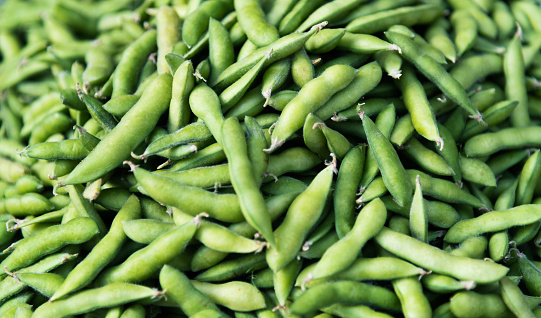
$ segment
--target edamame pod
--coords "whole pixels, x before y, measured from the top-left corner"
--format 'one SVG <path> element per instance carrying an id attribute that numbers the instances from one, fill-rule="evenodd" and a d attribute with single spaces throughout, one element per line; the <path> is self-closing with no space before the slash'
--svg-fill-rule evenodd
<path id="1" fill-rule="evenodd" d="M 94 180 L 102 176 L 120 165 L 133 150 L 142 142 L 155 126 L 161 115 L 168 108 L 171 98 L 171 87 L 172 79 L 171 75 L 164 73 L 156 78 L 138 101 L 121 120 L 110 133 L 105 136 L 100 142 L 88 155 L 61 183 L 65 185 L 82 183 Z M 137 133 L 133 131 L 132 127 L 138 127 Z"/>
<path id="2" fill-rule="evenodd" d="M 452 255 L 435 247 L 419 241 L 406 235 L 399 233 L 384 227 L 375 237 L 375 241 L 382 247 L 390 252 L 415 264 L 421 267 L 435 272 L 448 275 L 463 280 L 471 280 L 480 283 L 488 283 L 498 281 L 501 277 L 505 276 L 509 269 L 506 267 L 496 263 L 477 260 L 459 256 Z"/>

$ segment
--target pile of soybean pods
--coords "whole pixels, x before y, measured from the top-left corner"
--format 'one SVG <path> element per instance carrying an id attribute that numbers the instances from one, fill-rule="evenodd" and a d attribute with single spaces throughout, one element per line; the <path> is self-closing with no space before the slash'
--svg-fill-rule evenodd
<path id="1" fill-rule="evenodd" d="M 541 7 L 534 1 L 471 0 L 118 0 L 114 1 L 40 0 L 5 0 L 0 6 L 0 217 L 0 317 L 403 317 L 541 317 L 541 85 Z"/>

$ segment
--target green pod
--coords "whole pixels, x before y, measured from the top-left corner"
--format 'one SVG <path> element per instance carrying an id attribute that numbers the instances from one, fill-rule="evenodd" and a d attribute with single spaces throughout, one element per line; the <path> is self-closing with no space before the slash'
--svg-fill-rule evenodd
<path id="1" fill-rule="evenodd" d="M 220 144 L 214 143 L 200 150 L 196 153 L 189 157 L 180 160 L 174 165 L 169 169 L 172 171 L 176 171 L 185 170 L 193 168 L 221 163 L 225 158 L 225 154 Z"/>
<path id="2" fill-rule="evenodd" d="M 297 86 L 302 88 L 303 86 L 315 77 L 315 70 L 311 60 L 304 48 L 303 48 L 294 54 L 292 58 L 291 69 L 291 74 L 293 81 Z"/>
<path id="3" fill-rule="evenodd" d="M 347 0 L 345 1 L 341 1 L 334 3 L 327 3 L 320 6 L 312 12 L 310 14 L 300 25 L 300 26 L 296 28 L 295 32 L 302 32 L 306 30 L 315 24 L 320 23 L 324 21 L 332 22 L 338 18 L 344 15 L 354 8 L 361 4 L 365 2 L 365 0 Z"/>
<path id="4" fill-rule="evenodd" d="M 489 256 L 493 261 L 497 262 L 503 259 L 508 252 L 509 248 L 509 237 L 506 231 L 501 231 L 492 234 L 489 240 L 488 245 Z"/>
<path id="5" fill-rule="evenodd" d="M 237 61 L 239 61 L 243 59 L 245 57 L 256 51 L 258 48 L 258 46 L 256 45 L 248 39 L 247 39 L 242 46 L 239 51 L 237 57 Z"/>
<path id="6" fill-rule="evenodd" d="M 456 173 L 454 171 L 451 167 L 445 160 L 442 156 L 438 155 L 436 152 L 432 151 L 424 146 L 420 141 L 415 138 L 410 138 L 404 145 L 404 152 L 408 157 L 425 171 L 435 175 L 452 176 Z M 436 145 L 436 148 L 441 149 L 441 148 Z M 443 146 L 443 138 L 441 142 Z"/>
<path id="7" fill-rule="evenodd" d="M 77 110 L 80 111 L 86 111 L 86 107 L 84 103 L 80 100 L 76 89 L 68 88 L 61 90 L 60 95 L 60 102 L 71 109 Z"/>
<path id="8" fill-rule="evenodd" d="M 226 260 L 217 264 L 201 273 L 195 277 L 196 280 L 204 282 L 224 282 L 229 280 L 241 278 L 244 275 L 253 273 L 255 271 L 266 268 L 265 255 L 261 254 L 247 254 L 249 255 L 244 255 L 237 258 Z"/>
<path id="9" fill-rule="evenodd" d="M 515 19 L 512 14 L 510 10 L 508 5 L 503 1 L 496 1 L 493 6 L 493 11 L 492 15 L 495 23 L 496 23 L 498 30 L 498 35 L 499 39 L 506 39 L 511 37 L 515 31 Z"/>
<path id="10" fill-rule="evenodd" d="M 103 109 L 109 113 L 115 116 L 120 117 L 124 116 L 135 104 L 139 100 L 140 96 L 136 95 L 122 95 L 111 99 L 103 105 Z"/>
<path id="11" fill-rule="evenodd" d="M 500 153 L 500 154 L 492 156 L 487 162 L 487 163 L 495 175 L 499 175 L 508 169 L 512 167 L 521 161 L 529 155 L 529 151 L 524 149 L 514 150 Z"/>
<path id="12" fill-rule="evenodd" d="M 222 113 L 220 100 L 216 92 L 209 87 L 205 83 L 201 83 L 194 87 L 189 97 L 189 103 L 192 111 L 198 118 L 202 119 L 218 143 L 222 144 L 221 127 L 224 121 L 223 113 Z"/>
<path id="13" fill-rule="evenodd" d="M 364 163 L 366 155 L 366 147 L 352 147 L 345 156 L 339 168 L 333 200 L 335 215 L 335 221 L 336 231 L 341 239 L 350 231 L 354 223 L 356 189 L 361 180 Z"/>
<path id="14" fill-rule="evenodd" d="M 271 152 L 279 147 L 297 130 L 303 126 L 306 116 L 330 99 L 333 94 L 346 87 L 354 78 L 357 72 L 354 68 L 344 65 L 336 65 L 328 69 L 320 76 L 312 80 L 302 87 L 297 96 L 286 105 L 271 135 L 272 143 L 270 147 L 267 151 Z"/>
<path id="15" fill-rule="evenodd" d="M 394 128 L 391 135 L 390 135 L 389 139 L 394 145 L 401 146 L 415 133 L 415 129 L 412 122 L 410 114 L 406 114 L 398 119 Z"/>
<path id="16" fill-rule="evenodd" d="M 463 220 L 451 227 L 444 238 L 444 240 L 450 243 L 458 243 L 471 236 L 489 232 L 495 232 L 507 229 L 513 226 L 527 225 L 539 221 L 541 214 L 541 210 L 534 204 L 527 204 L 508 209 L 508 210 L 488 212 L 478 217 L 468 220 Z"/>
<path id="17" fill-rule="evenodd" d="M 468 156 L 481 156 L 490 155 L 504 149 L 516 149 L 531 146 L 536 146 L 541 145 L 541 141 L 537 138 L 539 130 L 537 126 L 532 126 L 528 127 L 519 127 L 505 128 L 493 133 L 484 133 L 470 138 L 464 145 L 464 153 Z"/>
<path id="18" fill-rule="evenodd" d="M 325 125 L 321 119 L 312 113 L 310 113 L 306 118 L 303 128 L 303 139 L 305 144 L 311 151 L 315 153 L 321 158 L 330 158 L 330 152 L 324 135 L 322 129 L 317 129 L 317 128 Z"/>
<path id="19" fill-rule="evenodd" d="M 484 119 L 488 126 L 495 126 L 506 120 L 516 107 L 518 105 L 518 101 L 505 100 L 495 104 L 484 111 L 483 112 Z M 472 137 L 476 135 L 485 131 L 487 127 L 480 124 L 474 120 L 468 120 L 461 136 L 461 140 L 467 140 Z"/>
<path id="20" fill-rule="evenodd" d="M 226 228 L 212 222 L 201 220 L 200 226 L 194 237 L 208 247 L 216 251 L 220 251 L 226 253 L 248 253 L 257 252 L 264 248 L 266 244 L 260 241 L 248 239 L 249 236 L 240 235 Z M 193 217 L 173 207 L 173 217 L 176 225 L 182 225 L 191 221 Z"/>
<path id="21" fill-rule="evenodd" d="M 428 101 L 423 87 L 416 77 L 412 67 L 404 65 L 403 70 L 403 75 L 398 82 L 403 95 L 405 105 L 411 115 L 412 122 L 415 129 L 420 135 L 429 140 L 436 142 L 441 150 L 444 146 L 443 141 L 439 134 L 438 128 L 434 113 Z"/>
<path id="22" fill-rule="evenodd" d="M 28 272 L 24 273 L 19 273 L 15 274 L 16 279 L 28 286 L 37 291 L 44 296 L 51 297 L 57 289 L 64 281 L 64 277 L 57 274 L 49 273 L 31 273 Z"/>
<path id="23" fill-rule="evenodd" d="M 518 317 L 535 317 L 520 288 L 515 284 L 507 277 L 503 277 L 499 282 L 500 290 L 502 298 L 504 302 L 511 311 L 514 314 Z"/>
<path id="24" fill-rule="evenodd" d="M 141 212 L 139 201 L 136 196 L 131 196 L 126 202 L 117 214 L 108 233 L 100 240 L 92 250 L 69 274 L 63 284 L 59 287 L 51 298 L 53 300 L 61 298 L 68 294 L 77 290 L 89 284 L 98 274 L 112 259 L 120 248 L 122 244 L 127 238 L 122 229 L 122 221 L 127 220 L 134 219 L 140 216 Z"/>
<path id="25" fill-rule="evenodd" d="M 353 305 L 337 304 L 332 305 L 322 309 L 325 313 L 313 317 L 324 318 L 332 318 L 331 314 L 341 317 L 360 317 L 367 316 L 365 317 L 384 318 L 390 318 L 391 316 L 385 313 L 380 312 L 372 309 L 368 306 L 362 305 Z"/>
<path id="26" fill-rule="evenodd" d="M 261 184 L 267 170 L 269 159 L 269 155 L 264 150 L 268 145 L 264 132 L 261 126 L 254 117 L 244 116 L 244 124 L 246 125 L 247 143 L 247 152 L 249 160 L 252 164 L 254 177 L 257 185 L 261 186 Z"/>
<path id="27" fill-rule="evenodd" d="M 386 220 L 387 212 L 385 206 L 381 200 L 375 199 L 366 205 L 360 212 L 351 231 L 336 243 L 329 247 L 311 273 L 311 277 L 317 279 L 338 273 L 351 265 L 355 260 L 366 242 L 376 234 L 383 226 Z"/>
<path id="28" fill-rule="evenodd" d="M 419 241 L 406 235 L 399 233 L 384 227 L 375 237 L 375 241 L 386 250 L 419 266 L 437 273 L 445 274 L 463 280 L 472 280 L 481 283 L 485 283 L 494 282 L 505 276 L 509 269 L 499 264 L 452 255 L 435 247 Z M 418 257 L 421 255 L 432 255 L 428 258 Z"/>
<path id="29" fill-rule="evenodd" d="M 541 176 L 540 152 L 537 149 L 526 161 L 523 167 L 519 177 L 515 203 L 518 207 L 518 205 L 528 204 L 532 203 L 533 193 L 535 189 L 535 186 L 538 182 Z"/>
<path id="30" fill-rule="evenodd" d="M 325 125 L 321 125 L 320 127 L 326 140 L 327 146 L 330 152 L 336 156 L 340 160 L 342 160 L 346 154 L 353 146 L 344 135 L 337 131 L 332 129 Z"/>
<path id="31" fill-rule="evenodd" d="M 36 260 L 46 255 L 53 253 L 68 244 L 80 244 L 89 240 L 99 232 L 97 225 L 91 218 L 76 218 L 65 224 L 51 226 L 37 234 L 24 240 L 24 242 L 18 245 L 18 248 L 9 255 L 1 264 L 11 271 L 31 264 Z"/>
<path id="32" fill-rule="evenodd" d="M 45 141 L 50 137 L 58 133 L 63 132 L 69 129 L 73 123 L 71 119 L 67 116 L 60 112 L 56 112 L 38 122 L 32 129 L 29 140 L 28 139 L 28 144 L 32 146 Z"/>
<path id="33" fill-rule="evenodd" d="M 85 57 L 86 67 L 82 75 L 83 83 L 87 83 L 93 86 L 99 85 L 105 82 L 110 76 L 114 68 L 112 57 L 111 47 L 104 43 L 100 44 L 102 45 L 95 46 L 86 52 L 84 56 Z"/>
<path id="34" fill-rule="evenodd" d="M 274 3 L 266 15 L 266 20 L 271 24 L 275 26 L 279 26 L 278 25 L 282 19 L 293 7 L 296 3 L 296 1 L 294 0 L 281 0 Z"/>
<path id="35" fill-rule="evenodd" d="M 85 290 L 75 294 L 70 297 L 52 302 L 46 302 L 37 308 L 33 316 L 38 317 L 66 317 L 92 311 L 96 309 L 112 307 L 129 303 L 138 300 L 151 299 L 161 294 L 154 289 L 144 286 L 126 283 L 111 283 L 106 286 Z"/>
<path id="36" fill-rule="evenodd" d="M 199 168 L 194 168 L 185 170 L 177 171 L 159 170 L 154 173 L 156 173 L 186 185 L 196 187 L 208 188 L 216 186 L 225 186 L 231 183 L 231 179 L 229 175 L 229 169 L 227 164 L 221 164 L 219 165 L 207 166 Z"/>
<path id="37" fill-rule="evenodd" d="M 300 286 L 304 285 L 308 287 L 324 281 L 333 280 L 350 280 L 354 281 L 375 280 L 386 280 L 426 274 L 424 270 L 405 261 L 394 257 L 388 257 L 381 256 L 373 258 L 357 258 L 352 265 L 340 272 L 326 278 L 307 281 L 306 278 L 317 263 L 305 267 L 298 276 L 295 286 Z"/>
<path id="38" fill-rule="evenodd" d="M 360 33 L 371 34 L 387 30 L 390 26 L 398 24 L 408 26 L 419 24 L 428 24 L 432 22 L 442 15 L 443 12 L 442 7 L 432 4 L 425 4 L 427 5 L 412 6 L 408 6 L 400 8 L 387 10 L 382 11 L 360 17 L 352 21 L 346 26 L 346 31 L 354 33 Z"/>
<path id="39" fill-rule="evenodd" d="M 156 220 L 146 219 L 142 219 L 138 220 L 127 220 L 124 222 L 122 222 L 122 227 L 124 232 L 128 238 L 135 242 L 143 244 L 149 244 L 163 233 L 168 231 L 175 227 L 175 224 L 168 222 L 164 222 Z"/>
<path id="40" fill-rule="evenodd" d="M 24 268 L 17 270 L 16 274 L 25 273 L 43 273 L 48 272 L 71 260 L 75 259 L 77 256 L 77 254 L 62 253 L 57 253 L 48 256 L 39 261 L 34 264 Z M 15 278 L 15 277 L 9 276 L 3 279 L 0 283 L 1 289 L 0 298 L 5 299 L 21 291 L 25 288 L 25 284 Z"/>
<path id="41" fill-rule="evenodd" d="M 164 233 L 147 246 L 134 253 L 120 264 L 109 268 L 101 272 L 95 281 L 97 286 L 105 286 L 117 282 L 139 282 L 148 278 L 157 270 L 167 263 L 171 261 L 184 250 L 188 242 L 194 235 L 200 222 L 201 216 L 197 216 L 187 223 L 176 227 Z"/>
<path id="42" fill-rule="evenodd" d="M 353 303 L 365 303 L 382 309 L 394 311 L 400 311 L 400 302 L 394 293 L 382 287 L 367 284 L 359 282 L 347 281 L 339 281 L 335 282 L 329 282 L 316 285 L 307 290 L 298 297 L 293 303 L 290 308 L 292 313 L 302 315 L 313 312 L 318 309 L 323 308 L 336 303 L 342 303 L 346 302 Z"/>
<path id="43" fill-rule="evenodd" d="M 273 273 L 273 277 L 274 289 L 279 306 L 285 306 L 289 295 L 290 294 L 295 282 L 295 280 L 301 268 L 302 264 L 302 260 L 294 260 L 277 272 Z"/>
<path id="44" fill-rule="evenodd" d="M 163 6 L 158 9 L 156 16 L 157 38 L 157 70 L 160 75 L 165 72 L 171 73 L 167 62 L 165 58 L 167 54 L 171 52 L 174 45 L 176 43 L 180 40 L 180 34 L 179 30 L 181 26 L 181 20 L 173 7 Z"/>
<path id="45" fill-rule="evenodd" d="M 43 142 L 26 148 L 20 153 L 31 158 L 39 159 L 52 160 L 61 159 L 80 160 L 86 157 L 89 152 L 79 139 L 69 139 L 56 142 Z"/>
<path id="46" fill-rule="evenodd" d="M 459 281 L 455 279 L 445 275 L 431 273 L 422 277 L 421 281 L 424 287 L 430 291 L 436 293 L 450 293 L 466 289 L 467 290 L 473 289 L 477 285 L 472 281 Z"/>
<path id="47" fill-rule="evenodd" d="M 458 81 L 465 89 L 469 89 L 476 83 L 490 75 L 501 73 L 503 69 L 503 64 L 502 59 L 499 55 L 487 53 L 488 54 L 479 54 L 466 56 L 449 71 L 450 75 Z"/>
<path id="48" fill-rule="evenodd" d="M 405 170 L 400 161 L 396 152 L 390 142 L 379 130 L 370 118 L 361 113 L 361 117 L 370 148 L 380 170 L 385 185 L 389 191 L 401 206 L 405 206 L 411 201 L 413 190 L 409 179 L 405 179 L 395 180 L 401 175 L 405 175 Z"/>
<path id="49" fill-rule="evenodd" d="M 202 189 L 184 185 L 165 177 L 152 173 L 141 168 L 135 168 L 135 177 L 140 184 L 150 196 L 159 202 L 170 205 L 176 206 L 186 212 L 194 215 L 203 212 L 207 212 L 212 217 L 227 222 L 238 222 L 243 220 L 240 204 L 237 196 L 232 194 L 215 194 Z M 184 193 L 179 197 L 178 193 Z"/>
<path id="50" fill-rule="evenodd" d="M 323 0 L 317 0 L 313 1 L 309 0 L 299 0 L 295 5 L 291 10 L 291 11 L 284 16 L 278 27 L 279 32 L 281 36 L 288 34 L 293 33 L 297 27 L 301 25 L 310 14 L 324 2 Z"/>
<path id="51" fill-rule="evenodd" d="M 370 62 L 358 68 L 357 73 L 351 83 L 343 89 L 335 94 L 326 102 L 313 113 L 325 121 L 330 118 L 336 113 L 344 110 L 358 102 L 362 97 L 376 87 L 382 79 L 382 71 L 377 62 Z M 363 105 L 364 112 L 370 113 L 368 108 L 372 106 L 365 102 Z M 358 116 L 355 112 L 355 116 L 358 120 Z M 343 116 L 339 113 L 338 113 L 338 116 Z M 384 105 L 387 106 L 389 102 Z"/>
<path id="52" fill-rule="evenodd" d="M 419 176 L 417 176 L 415 182 L 415 190 L 412 201 L 409 215 L 410 219 L 410 231 L 413 237 L 417 239 L 422 242 L 428 243 L 428 216 L 425 201 L 423 198 L 422 187 Z"/>
<path id="53" fill-rule="evenodd" d="M 193 66 L 191 61 L 184 61 L 174 73 L 172 85 L 173 85 L 171 102 L 170 102 L 168 122 L 168 131 L 171 133 L 187 125 L 191 114 L 188 101 L 190 93 L 194 86 L 195 82 L 193 75 L 194 71 Z"/>
<path id="54" fill-rule="evenodd" d="M 264 109 L 266 100 L 261 93 L 261 87 L 260 85 L 248 91 L 225 115 L 226 118 L 231 117 L 236 117 L 240 119 L 246 116 L 255 116 L 260 114 Z"/>
<path id="55" fill-rule="evenodd" d="M 113 74 L 113 89 L 111 97 L 115 97 L 128 94 L 133 94 L 135 91 L 140 72 L 149 55 L 156 50 L 157 44 L 156 45 L 157 31 L 151 30 L 146 32 L 135 41 L 124 51 L 120 60 Z"/>
<path id="56" fill-rule="evenodd" d="M 522 253 L 517 251 L 517 260 L 521 275 L 522 275 L 525 283 L 528 290 L 531 294 L 537 294 L 541 289 L 541 271 L 535 264 L 530 261 L 526 255 Z"/>
<path id="57" fill-rule="evenodd" d="M 272 92 L 278 90 L 286 81 L 290 72 L 292 62 L 290 58 L 286 58 L 275 62 L 269 66 L 263 75 L 262 82 L 261 93 L 266 99 L 264 106 L 269 105 L 274 108 L 276 104 L 276 96 L 271 104 L 270 102 Z M 278 94 L 283 94 L 281 90 Z"/>
<path id="58" fill-rule="evenodd" d="M 391 40 L 394 44 L 398 45 L 402 51 L 402 56 L 412 63 L 416 68 L 418 70 L 441 90 L 449 99 L 456 103 L 474 116 L 478 116 L 480 121 L 481 119 L 477 110 L 472 104 L 465 90 L 443 67 L 428 56 L 421 53 L 418 47 L 408 37 L 401 34 L 389 31 L 385 33 L 386 37 Z"/>
<path id="59" fill-rule="evenodd" d="M 203 3 L 185 17 L 182 27 L 182 40 L 190 47 L 196 44 L 199 39 L 203 36 L 209 25 L 209 18 L 221 19 L 224 16 L 233 8 L 231 1 L 217 0 L 212 0 L 207 3 Z"/>
<path id="60" fill-rule="evenodd" d="M 271 24 L 265 20 L 265 14 L 263 11 L 259 2 L 255 0 L 234 0 L 234 5 L 236 12 L 237 10 L 239 24 L 245 32 L 249 40 L 260 47 L 268 45 L 278 40 L 279 36 L 278 30 Z"/>
<path id="61" fill-rule="evenodd" d="M 430 44 L 436 48 L 441 51 L 446 58 L 453 63 L 455 63 L 457 55 L 455 46 L 452 40 L 447 32 L 446 28 L 449 24 L 445 19 L 439 19 L 426 30 L 425 36 L 427 40 Z"/>
<path id="62" fill-rule="evenodd" d="M 465 240 L 461 242 L 459 247 L 451 251 L 450 254 L 460 256 L 469 257 L 473 259 L 481 259 L 484 255 L 487 248 L 488 242 L 487 238 L 484 236 L 477 236 L 473 237 L 470 237 Z"/>
<path id="63" fill-rule="evenodd" d="M 457 51 L 457 55 L 461 56 L 469 50 L 473 46 L 478 35 L 478 26 L 475 20 L 471 14 L 466 10 L 457 10 L 453 12 L 450 20 L 453 26 L 455 33 L 455 37 L 454 41 Z"/>
<path id="64" fill-rule="evenodd" d="M 101 141 L 79 165 L 63 180 L 62 184 L 75 184 L 94 180 L 117 167 L 145 138 L 153 129 L 159 118 L 169 105 L 171 97 L 171 76 L 167 74 L 162 74 L 154 80 L 149 88 L 135 105 L 121 120 L 109 134 L 101 140 Z M 138 127 L 137 133 L 133 133 L 131 127 L 135 125 Z"/>
<path id="65" fill-rule="evenodd" d="M 525 82 L 525 69 L 523 52 L 520 37 L 516 36 L 511 41 L 503 58 L 503 66 L 506 82 L 505 88 L 506 98 L 510 100 L 517 100 L 518 104 L 511 114 L 511 123 L 513 127 L 526 127 L 530 125 L 530 119 L 528 109 L 528 99 Z"/>
<path id="66" fill-rule="evenodd" d="M 217 304 L 228 308 L 235 311 L 240 311 L 242 312 L 256 310 L 265 308 L 265 301 L 261 292 L 255 287 L 249 283 L 238 281 L 232 281 L 222 284 L 214 284 L 196 281 L 192 279 L 191 283 L 196 289 L 208 297 Z M 241 303 L 238 299 L 242 299 Z"/>
<path id="67" fill-rule="evenodd" d="M 392 281 L 393 288 L 399 299 L 405 317 L 432 317 L 432 310 L 429 301 L 423 292 L 423 288 L 419 279 L 412 277 L 402 278 Z"/>
<path id="68" fill-rule="evenodd" d="M 195 142 L 205 141 L 213 137 L 212 136 L 211 132 L 205 123 L 201 122 L 194 122 L 196 123 L 189 124 L 173 132 L 160 137 L 152 141 L 147 147 L 141 157 L 142 158 L 157 154 L 163 151 L 180 145 L 184 145 Z"/>
<path id="69" fill-rule="evenodd" d="M 340 40 L 345 34 L 345 29 L 338 29 L 324 29 L 319 32 L 308 40 L 305 45 L 305 48 L 308 52 L 318 54 L 326 53 L 333 50 L 338 44 Z"/>
<path id="70" fill-rule="evenodd" d="M 315 26 L 310 31 L 303 33 L 293 33 L 282 37 L 271 44 L 260 48 L 244 58 L 228 67 L 218 78 L 215 82 L 210 83 L 213 88 L 219 91 L 224 89 L 233 83 L 255 65 L 271 51 L 273 52 L 264 64 L 264 67 L 271 64 L 276 61 L 289 56 L 300 49 L 308 39 L 308 38 L 316 33 L 322 26 Z"/>
<path id="71" fill-rule="evenodd" d="M 7 213 L 12 215 L 16 217 L 24 217 L 22 216 L 32 215 L 36 216 L 52 210 L 54 209 L 54 207 L 47 198 L 40 194 L 31 192 L 32 193 L 27 193 L 20 196 L 16 196 L 4 199 L 0 199 L 0 211 L 3 213 Z"/>
<path id="72" fill-rule="evenodd" d="M 265 178 L 264 181 L 271 180 L 273 175 L 274 176 L 278 177 L 287 173 L 294 172 L 305 172 L 310 170 L 320 164 L 322 161 L 316 154 L 303 147 L 291 147 L 277 154 L 271 155 L 269 158 L 269 162 L 267 170 L 269 177 Z"/>
<path id="73" fill-rule="evenodd" d="M 307 188 L 291 204 L 285 218 L 281 225 L 274 231 L 274 235 L 279 248 L 274 248 L 268 249 L 266 255 L 269 265 L 275 272 L 280 270 L 292 260 L 300 250 L 306 236 L 321 214 L 329 192 L 333 173 L 333 166 L 331 165 L 320 172 Z"/>
<path id="74" fill-rule="evenodd" d="M 459 156 L 459 160 L 461 173 L 464 180 L 476 183 L 485 186 L 492 187 L 496 187 L 496 179 L 489 166 L 485 163 L 478 159 L 472 158 L 468 158 L 463 156 Z"/>
<path id="75" fill-rule="evenodd" d="M 160 284 L 163 289 L 167 291 L 166 295 L 179 305 L 183 312 L 188 315 L 192 316 L 197 313 L 206 309 L 212 309 L 218 311 L 218 307 L 206 296 L 193 287 L 189 279 L 183 273 L 168 265 L 164 265 L 160 271 Z"/>
<path id="76" fill-rule="evenodd" d="M 401 69 L 403 61 L 398 52 L 393 50 L 388 50 L 384 51 L 380 51 L 375 53 L 376 60 L 387 73 L 391 77 L 394 79 L 398 79 L 402 76 L 402 71 Z"/>
<path id="77" fill-rule="evenodd" d="M 433 178 L 426 174 L 418 170 L 408 170 L 412 182 L 418 174 L 420 177 L 421 184 L 423 184 L 423 194 L 448 203 L 463 203 L 479 209 L 484 207 L 483 203 L 477 198 L 461 189 L 459 186 L 450 181 L 437 178 Z"/>
<path id="78" fill-rule="evenodd" d="M 346 32 L 341 38 L 338 43 L 337 48 L 345 50 L 359 54 L 370 54 L 375 53 L 379 51 L 386 50 L 392 50 L 397 49 L 392 44 L 386 41 L 374 36 L 367 34 L 358 34 L 354 33 Z"/>
<path id="79" fill-rule="evenodd" d="M 244 131 L 236 118 L 228 118 L 224 123 L 222 127 L 222 132 L 225 152 L 228 159 L 229 169 L 232 183 L 235 190 L 238 194 L 241 210 L 248 223 L 261 232 L 264 238 L 270 243 L 273 248 L 277 248 L 272 231 L 272 227 L 269 214 L 262 195 L 258 188 L 252 164 L 249 159 Z"/>
<path id="80" fill-rule="evenodd" d="M 268 55 L 260 60 L 257 64 L 243 75 L 236 81 L 224 90 L 219 96 L 222 111 L 225 112 L 235 105 L 244 95 L 259 73 L 261 71 L 264 64 L 270 57 L 273 53 L 270 50 Z"/>
<path id="81" fill-rule="evenodd" d="M 27 109 L 22 116 L 23 122 L 25 125 L 30 125 L 46 117 L 47 112 L 50 115 L 54 110 L 58 111 L 60 95 L 58 92 L 50 92 L 41 96 L 33 101 L 28 105 Z M 15 115 L 21 115 L 19 110 L 16 111 L 15 106 L 18 110 L 18 108 L 15 103 L 13 98 L 9 98 L 7 105 L 13 113 Z M 27 136 L 30 131 L 21 131 L 22 136 Z M 21 103 L 17 100 L 17 104 Z M 29 128 L 27 127 L 23 127 L 24 129 Z"/>
<path id="82" fill-rule="evenodd" d="M 234 48 L 229 33 L 224 25 L 218 21 L 210 17 L 209 28 L 209 58 L 211 66 L 211 74 L 210 81 L 214 82 L 225 69 L 234 63 Z"/>

